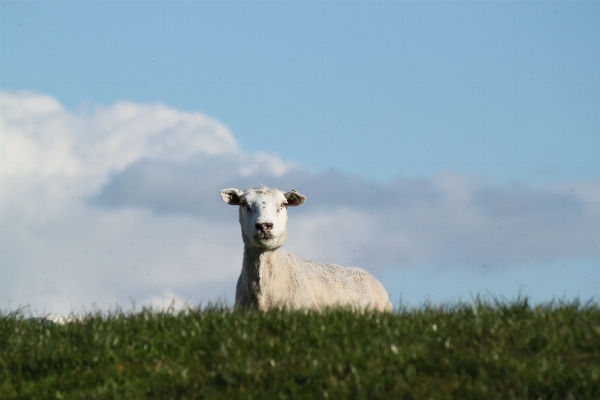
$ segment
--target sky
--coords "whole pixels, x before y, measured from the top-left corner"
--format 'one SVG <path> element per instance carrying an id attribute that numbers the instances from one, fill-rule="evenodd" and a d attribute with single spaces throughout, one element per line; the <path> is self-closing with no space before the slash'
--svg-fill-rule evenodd
<path id="1" fill-rule="evenodd" d="M 596 2 L 263 1 L 204 2 L 200 1 L 3 1 L 0 11 L 0 311 L 22 309 L 33 314 L 140 308 L 234 300 L 235 284 L 241 268 L 243 246 L 235 209 L 222 202 L 218 191 L 231 187 L 242 189 L 264 184 L 306 194 L 307 203 L 290 211 L 287 249 L 304 258 L 367 269 L 385 285 L 395 306 L 474 300 L 477 296 L 509 300 L 526 295 L 534 302 L 600 298 L 600 30 L 600 3 Z"/>

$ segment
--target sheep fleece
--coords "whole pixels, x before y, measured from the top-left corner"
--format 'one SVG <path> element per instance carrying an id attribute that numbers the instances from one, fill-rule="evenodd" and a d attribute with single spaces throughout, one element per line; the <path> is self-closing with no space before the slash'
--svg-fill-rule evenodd
<path id="1" fill-rule="evenodd" d="M 309 308 L 320 310 L 327 307 L 338 306 L 347 306 L 362 310 L 369 309 L 383 311 L 393 311 L 387 292 L 381 283 L 363 269 L 355 267 L 343 267 L 339 265 L 321 263 L 300 258 L 282 248 L 271 251 L 258 251 L 246 245 L 244 252 L 244 261 L 241 273 L 236 286 L 236 304 L 243 308 L 257 308 L 261 310 L 267 310 L 275 308 L 286 308 L 290 309 Z"/>

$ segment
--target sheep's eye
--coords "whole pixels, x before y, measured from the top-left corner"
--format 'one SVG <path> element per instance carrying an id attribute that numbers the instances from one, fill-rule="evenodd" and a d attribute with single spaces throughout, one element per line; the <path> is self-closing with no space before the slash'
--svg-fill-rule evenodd
<path id="1" fill-rule="evenodd" d="M 287 203 L 282 203 L 280 207 L 283 208 L 287 206 Z"/>

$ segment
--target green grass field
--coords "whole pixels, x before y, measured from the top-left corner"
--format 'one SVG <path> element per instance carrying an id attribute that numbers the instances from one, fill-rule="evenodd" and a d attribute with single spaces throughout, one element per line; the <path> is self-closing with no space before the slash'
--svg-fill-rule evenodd
<path id="1" fill-rule="evenodd" d="M 30 399 L 152 398 L 169 399 L 209 398 L 213 399 L 260 398 L 472 399 L 600 399 L 600 308 L 597 303 L 562 302 L 533 307 L 524 298 L 510 303 L 477 301 L 439 307 L 430 305 L 403 309 L 394 314 L 357 314 L 343 309 L 324 312 L 236 312 L 218 307 L 180 312 L 156 312 L 146 309 L 139 312 L 89 315 L 82 320 L 61 325 L 28 321 L 19 313 L 0 314 L 0 397 Z"/>

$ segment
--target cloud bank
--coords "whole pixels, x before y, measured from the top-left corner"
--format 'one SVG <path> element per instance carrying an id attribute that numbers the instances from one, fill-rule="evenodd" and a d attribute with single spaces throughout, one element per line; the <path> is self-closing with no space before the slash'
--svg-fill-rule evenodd
<path id="1" fill-rule="evenodd" d="M 301 256 L 329 262 L 366 267 L 377 275 L 391 269 L 447 266 L 500 268 L 580 257 L 600 259 L 600 182 L 566 182 L 543 186 L 497 184 L 493 180 L 447 172 L 428 178 L 399 177 L 387 185 L 333 171 L 318 174 L 269 154 L 244 152 L 224 123 L 199 113 L 187 113 L 159 104 L 120 103 L 72 113 L 52 97 L 30 92 L 2 92 L 0 96 L 1 171 L 0 308 L 30 305 L 32 312 L 63 312 L 147 304 L 168 304 L 170 297 L 197 303 L 226 298 L 231 302 L 241 263 L 242 247 L 235 209 L 222 203 L 218 191 L 227 187 L 247 188 L 262 183 L 288 190 L 294 188 L 309 197 L 306 205 L 291 210 L 288 248 Z"/>

